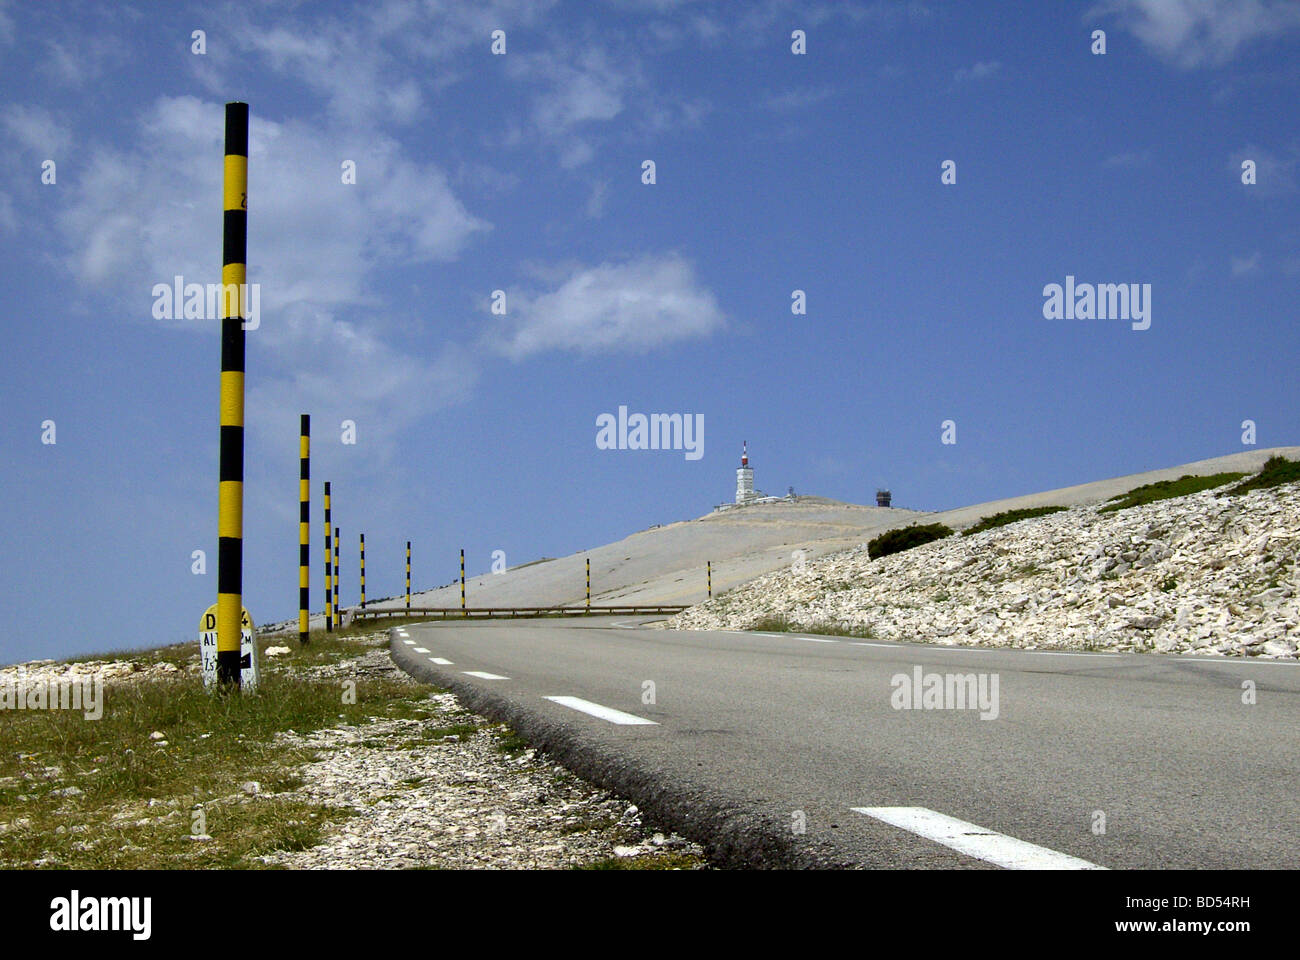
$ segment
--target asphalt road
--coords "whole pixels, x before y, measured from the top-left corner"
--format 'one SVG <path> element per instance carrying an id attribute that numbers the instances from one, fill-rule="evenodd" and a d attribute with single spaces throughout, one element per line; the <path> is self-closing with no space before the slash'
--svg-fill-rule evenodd
<path id="1" fill-rule="evenodd" d="M 470 707 L 506 721 L 578 773 L 627 796 L 660 823 L 702 842 L 719 861 L 737 866 L 852 866 L 875 868 L 1294 868 L 1300 864 L 1300 819 L 1294 816 L 1300 764 L 1300 665 L 1286 663 L 1131 654 L 1068 654 L 810 638 L 806 635 L 658 630 L 626 620 L 594 619 L 415 625 L 392 630 L 393 656 L 406 670 L 459 692 Z M 903 708 L 901 688 L 924 690 L 926 674 L 984 677 L 985 709 L 945 699 L 930 708 Z"/>

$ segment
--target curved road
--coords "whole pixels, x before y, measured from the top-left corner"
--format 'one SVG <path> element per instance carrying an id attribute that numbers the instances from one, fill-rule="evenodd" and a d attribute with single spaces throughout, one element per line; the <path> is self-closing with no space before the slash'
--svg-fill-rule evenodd
<path id="1" fill-rule="evenodd" d="M 1300 758 L 1300 668 L 1294 663 L 1126 654 L 1081 654 L 934 646 L 780 634 L 660 630 L 622 619 L 425 623 L 391 630 L 393 657 L 407 671 L 458 692 L 471 708 L 506 721 L 579 774 L 628 796 L 657 821 L 703 843 L 723 863 L 745 866 L 846 866 L 882 868 L 1293 868 L 1300 864 L 1300 824 L 1293 815 Z"/>

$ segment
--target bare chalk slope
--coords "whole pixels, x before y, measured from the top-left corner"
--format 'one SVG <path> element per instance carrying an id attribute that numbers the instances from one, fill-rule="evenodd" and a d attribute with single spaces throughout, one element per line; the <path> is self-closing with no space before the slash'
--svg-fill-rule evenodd
<path id="1" fill-rule="evenodd" d="M 1203 475 L 1230 471 L 1255 472 L 1274 453 L 1300 460 L 1300 447 L 1293 446 L 1250 451 L 1038 493 L 932 513 L 847 504 L 815 497 L 735 509 L 641 531 L 615 543 L 567 556 L 512 568 L 503 574 L 474 576 L 466 582 L 469 606 L 578 605 L 584 601 L 585 559 L 591 557 L 593 604 L 630 603 L 694 604 L 706 599 L 706 561 L 712 560 L 714 594 L 763 574 L 792 564 L 796 550 L 803 550 L 809 559 L 861 544 L 885 530 L 914 523 L 941 522 L 960 530 L 985 516 L 1006 510 L 1049 505 L 1101 503 L 1140 485 L 1190 474 Z M 459 586 L 448 586 L 413 595 L 414 606 L 458 607 Z M 373 606 L 401 606 L 402 600 L 390 600 Z"/>
<path id="2" fill-rule="evenodd" d="M 853 546 L 884 530 L 919 516 L 912 511 L 845 504 L 808 496 L 797 501 L 747 507 L 644 530 L 614 543 L 562 558 L 551 559 L 469 579 L 466 588 L 468 606 L 579 605 L 585 600 L 585 559 L 591 558 L 592 604 L 656 603 L 691 604 L 707 599 L 706 562 L 712 561 L 714 594 L 760 575 L 790 565 L 795 550 L 805 550 L 808 559 Z M 412 606 L 453 607 L 460 605 L 458 584 L 413 595 Z M 391 600 L 374 606 L 399 606 L 405 601 Z"/>

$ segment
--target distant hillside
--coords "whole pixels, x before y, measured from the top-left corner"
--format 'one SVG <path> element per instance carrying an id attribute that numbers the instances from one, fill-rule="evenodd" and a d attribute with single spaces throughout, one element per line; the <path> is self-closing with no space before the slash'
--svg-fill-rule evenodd
<path id="1" fill-rule="evenodd" d="M 864 547 L 821 559 L 800 570 L 778 570 L 671 620 L 675 629 L 784 629 L 926 643 L 1078 650 L 1195 653 L 1294 659 L 1300 642 L 1300 482 L 1294 480 L 1275 487 L 1229 496 L 1230 480 L 1214 489 L 1113 510 L 1081 501 L 1080 488 L 941 514 L 954 523 L 1050 499 L 1068 509 L 963 536 L 956 534 L 873 560 Z M 1118 497 L 1137 486 L 1193 472 L 1200 477 L 1248 467 L 1238 456 L 1092 485 L 1103 496 Z M 1271 450 L 1252 456 L 1261 461 Z"/>
<path id="2" fill-rule="evenodd" d="M 883 531 L 916 522 L 941 522 L 960 530 L 995 512 L 1026 507 L 1098 503 L 1141 484 L 1188 474 L 1201 475 L 1231 470 L 1256 471 L 1273 452 L 1300 459 L 1300 446 L 1245 452 L 1158 470 L 940 512 L 925 512 L 849 504 L 814 496 L 711 513 L 698 518 L 649 528 L 616 542 L 564 557 L 522 564 L 502 574 L 476 576 L 467 581 L 467 602 L 474 606 L 582 604 L 584 598 L 585 558 L 591 558 L 593 603 L 643 603 L 694 604 L 706 599 L 705 561 L 713 560 L 714 595 L 793 563 L 795 550 L 802 550 L 809 560 L 858 546 Z M 450 585 L 412 595 L 415 606 L 458 607 L 459 585 Z M 400 607 L 405 600 L 396 598 L 371 604 L 377 607 Z M 296 630 L 296 622 L 285 621 L 285 629 Z M 323 623 L 317 615 L 312 626 Z"/>

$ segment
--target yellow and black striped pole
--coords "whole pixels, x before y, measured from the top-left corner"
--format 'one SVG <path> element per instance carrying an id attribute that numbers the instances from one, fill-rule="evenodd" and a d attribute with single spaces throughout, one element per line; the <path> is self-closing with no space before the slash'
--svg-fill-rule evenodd
<path id="1" fill-rule="evenodd" d="M 406 541 L 406 593 L 405 597 L 406 603 L 406 609 L 409 610 L 411 605 L 411 541 Z"/>
<path id="2" fill-rule="evenodd" d="M 223 238 L 220 409 L 217 635 L 217 676 L 220 686 L 239 686 L 241 673 L 243 471 L 245 342 L 242 291 L 246 289 L 247 209 L 247 170 L 249 109 L 247 103 L 231 102 L 226 104 L 223 191 Z"/>
<path id="3" fill-rule="evenodd" d="M 340 541 L 339 530 L 336 526 L 334 530 L 333 552 L 333 611 L 335 624 L 342 628 L 341 619 L 339 615 L 339 595 L 341 588 L 341 580 L 339 574 L 339 545 Z"/>
<path id="4" fill-rule="evenodd" d="M 460 593 L 461 607 L 463 616 L 467 616 L 465 590 L 465 576 L 464 549 L 460 548 Z"/>
<path id="5" fill-rule="evenodd" d="M 708 596 L 711 600 L 712 593 L 711 582 L 711 561 L 707 561 L 707 574 L 708 592 Z"/>
<path id="6" fill-rule="evenodd" d="M 363 610 L 366 606 L 365 579 L 365 543 L 364 532 L 360 536 L 359 564 L 360 570 L 360 605 Z"/>
<path id="7" fill-rule="evenodd" d="M 333 628 L 332 555 L 332 548 L 331 541 L 333 528 L 331 521 L 331 482 L 324 482 L 325 562 L 325 585 L 324 589 L 326 628 L 327 632 L 332 632 Z"/>
<path id="8" fill-rule="evenodd" d="M 310 416 L 302 413 L 300 420 L 300 513 L 299 531 L 300 539 L 299 564 L 299 638 L 301 644 L 307 644 L 309 640 L 309 550 L 310 500 L 309 486 L 310 482 Z"/>
<path id="9" fill-rule="evenodd" d="M 590 592 L 590 559 L 586 557 L 586 606 L 589 612 L 591 599 Z"/>

